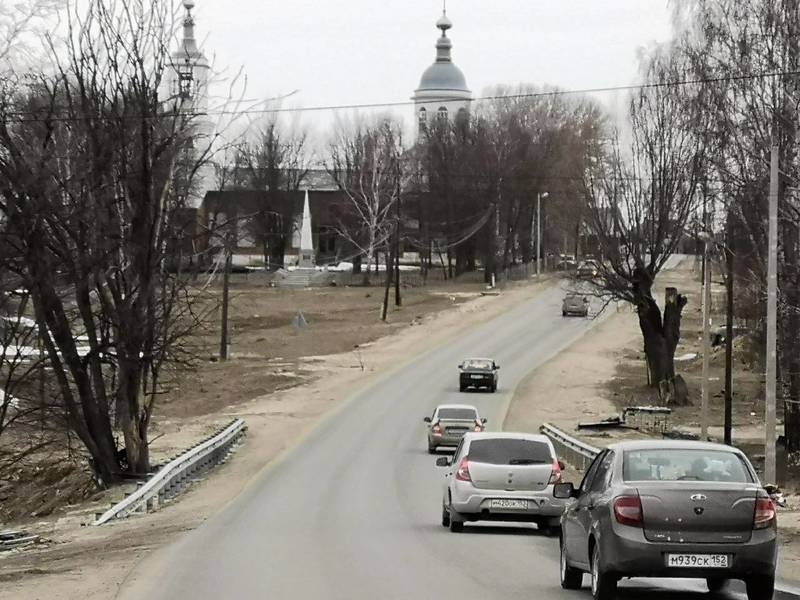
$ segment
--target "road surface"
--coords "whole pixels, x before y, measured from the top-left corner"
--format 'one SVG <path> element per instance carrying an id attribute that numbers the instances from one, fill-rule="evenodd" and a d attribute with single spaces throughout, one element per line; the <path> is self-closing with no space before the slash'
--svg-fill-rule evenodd
<path id="1" fill-rule="evenodd" d="M 391 599 L 484 600 L 488 598 L 521 599 L 588 599 L 588 591 L 566 592 L 559 587 L 557 539 L 542 536 L 533 526 L 466 525 L 464 533 L 454 534 L 440 525 L 443 470 L 435 468 L 435 457 L 427 453 L 423 420 L 439 402 L 472 402 L 488 420 L 488 429 L 500 428 L 514 388 L 527 373 L 583 334 L 592 321 L 560 317 L 561 290 L 552 289 L 437 349 L 420 348 L 418 357 L 351 399 L 335 417 L 328 420 L 221 513 L 179 541 L 153 555 L 136 572 L 120 595 L 124 599 L 215 600 L 285 599 L 358 600 Z M 457 392 L 457 364 L 467 356 L 494 356 L 501 366 L 498 393 Z M 689 590 L 705 590 L 695 582 L 670 582 L 651 590 L 652 581 L 624 584 L 620 599 L 689 600 L 706 596 Z"/>

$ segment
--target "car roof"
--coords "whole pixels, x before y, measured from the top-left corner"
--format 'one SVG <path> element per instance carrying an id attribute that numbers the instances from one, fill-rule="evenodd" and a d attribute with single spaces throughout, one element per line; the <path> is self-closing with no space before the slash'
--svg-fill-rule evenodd
<path id="1" fill-rule="evenodd" d="M 551 445 L 549 438 L 541 434 L 521 432 L 499 432 L 495 431 L 489 432 L 467 432 L 464 436 L 465 440 L 469 441 L 491 439 L 520 439 L 532 441 L 545 442 Z"/>
<path id="2" fill-rule="evenodd" d="M 494 361 L 494 359 L 486 357 L 469 357 L 464 359 L 464 361 Z"/>
<path id="3" fill-rule="evenodd" d="M 734 447 L 718 443 L 689 440 L 631 440 L 616 443 L 608 446 L 609 450 L 620 451 L 668 449 L 678 450 L 683 449 L 711 451 L 724 451 L 737 453 L 741 454 L 741 451 Z"/>
<path id="4" fill-rule="evenodd" d="M 471 409 L 477 412 L 477 408 L 473 405 L 461 404 L 441 404 L 436 407 L 436 410 L 447 409 Z"/>

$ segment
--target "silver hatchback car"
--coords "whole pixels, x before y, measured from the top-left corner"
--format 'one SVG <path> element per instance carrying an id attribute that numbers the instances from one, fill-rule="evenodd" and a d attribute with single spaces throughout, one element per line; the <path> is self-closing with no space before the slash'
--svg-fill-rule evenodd
<path id="1" fill-rule="evenodd" d="M 776 511 L 767 491 L 763 489 L 750 462 L 742 452 L 728 446 L 701 442 L 653 440 L 621 443 L 610 446 L 594 460 L 577 490 L 571 483 L 556 484 L 554 492 L 557 498 L 574 498 L 562 517 L 561 552 L 561 586 L 567 589 L 580 589 L 584 572 L 591 573 L 591 588 L 595 600 L 610 600 L 615 597 L 618 580 L 629 577 L 704 578 L 711 593 L 721 591 L 730 579 L 744 579 L 749 600 L 770 600 L 773 596 L 777 552 Z"/>
<path id="2" fill-rule="evenodd" d="M 547 533 L 556 533 L 566 501 L 553 497 L 553 486 L 561 480 L 563 465 L 559 461 L 550 440 L 542 435 L 524 433 L 485 432 L 465 434 L 451 461 L 446 457 L 438 458 L 436 465 L 447 468 L 442 503 L 442 525 L 454 532 L 462 531 L 464 522 L 487 521 L 534 522 Z"/>

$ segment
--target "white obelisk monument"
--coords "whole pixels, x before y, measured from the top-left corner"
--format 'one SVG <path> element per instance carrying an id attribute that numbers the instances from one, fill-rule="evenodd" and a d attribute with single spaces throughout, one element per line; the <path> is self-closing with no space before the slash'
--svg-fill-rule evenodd
<path id="1" fill-rule="evenodd" d="M 311 216 L 308 192 L 306 189 L 305 194 L 304 205 L 301 228 L 299 258 L 298 263 L 298 267 L 302 269 L 315 269 L 315 256 L 311 224 Z"/>

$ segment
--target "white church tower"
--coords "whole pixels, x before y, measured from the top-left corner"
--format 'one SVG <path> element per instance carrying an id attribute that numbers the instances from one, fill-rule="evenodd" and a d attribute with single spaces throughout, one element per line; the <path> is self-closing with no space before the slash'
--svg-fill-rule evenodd
<path id="1" fill-rule="evenodd" d="M 465 77 L 461 70 L 453 63 L 451 54 L 452 44 L 446 33 L 453 25 L 447 16 L 446 8 L 435 26 L 443 32 L 436 42 L 436 61 L 423 73 L 420 83 L 413 96 L 419 134 L 436 118 L 455 120 L 459 114 L 468 114 L 473 95 L 467 86 Z"/>
<path id="2" fill-rule="evenodd" d="M 195 4 L 195 0 L 183 0 L 185 11 L 182 36 L 178 48 L 170 55 L 170 63 L 165 70 L 161 93 L 161 97 L 166 99 L 168 109 L 181 111 L 192 116 L 192 123 L 194 131 L 191 144 L 197 158 L 204 155 L 210 155 L 208 148 L 213 139 L 214 123 L 207 113 L 209 108 L 209 97 L 208 90 L 210 70 L 210 63 L 199 48 L 195 36 L 195 22 L 192 14 Z M 199 167 L 193 178 L 192 187 L 187 203 L 189 207 L 198 208 L 207 192 L 214 187 L 214 166 L 207 162 Z"/>

